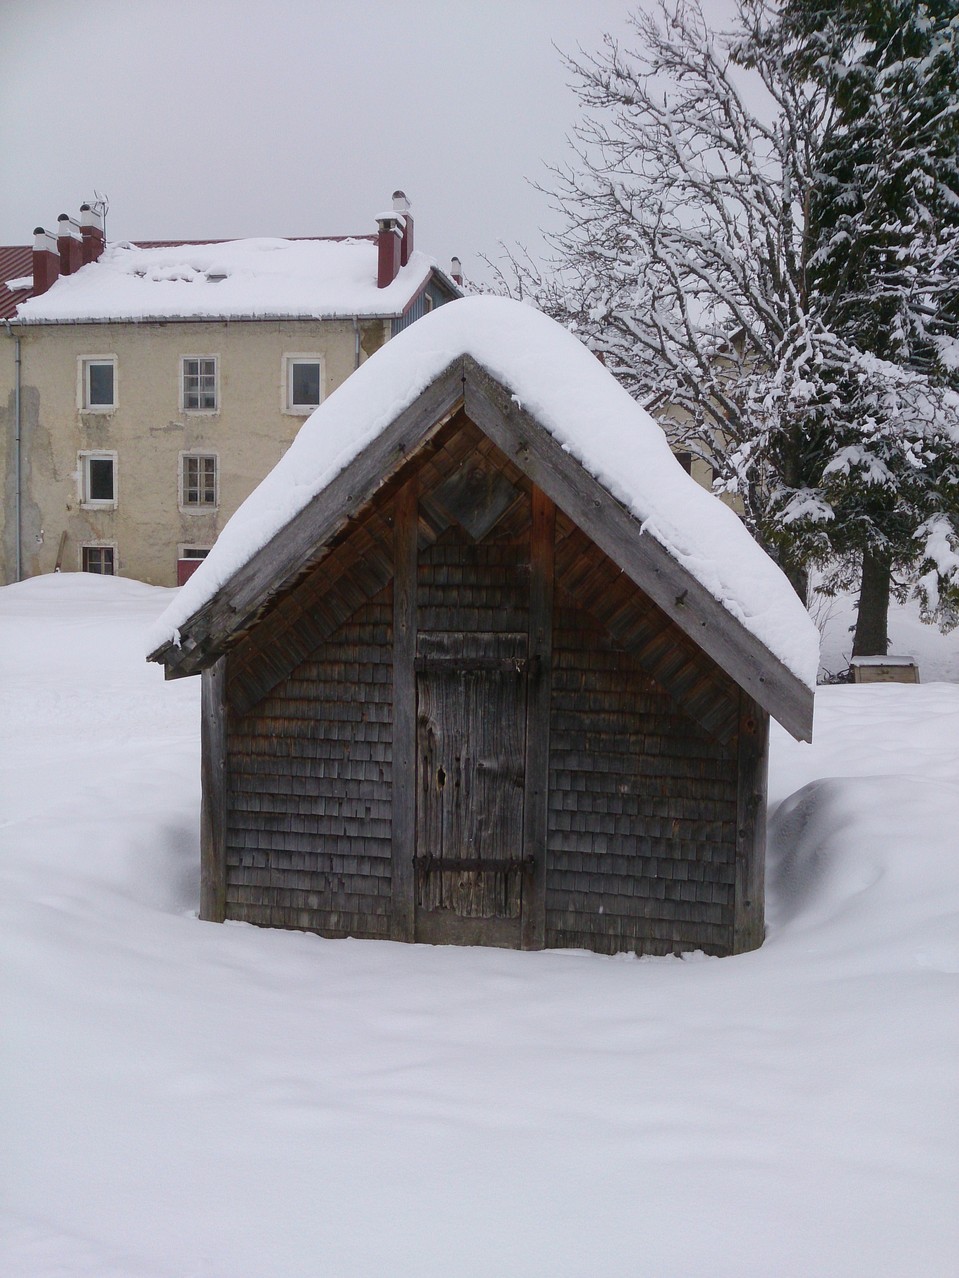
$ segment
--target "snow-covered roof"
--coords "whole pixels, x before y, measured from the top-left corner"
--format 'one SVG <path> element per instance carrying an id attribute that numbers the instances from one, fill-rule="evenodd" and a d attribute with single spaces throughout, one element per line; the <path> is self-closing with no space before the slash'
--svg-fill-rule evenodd
<path id="1" fill-rule="evenodd" d="M 125 242 L 108 245 L 99 260 L 57 280 L 48 291 L 19 305 L 17 318 L 26 323 L 169 319 L 231 319 L 371 317 L 399 316 L 424 285 L 435 265 L 427 255 L 415 251 L 390 286 L 377 288 L 377 247 L 375 239 L 289 239 L 258 238 L 209 243 L 140 247 Z"/>
<path id="2" fill-rule="evenodd" d="M 512 394 L 512 398 L 637 521 L 637 535 L 649 537 L 806 688 L 814 688 L 818 659 L 818 632 L 782 572 L 757 544 L 734 513 L 689 477 L 671 453 L 664 432 L 578 340 L 551 319 L 525 305 L 505 299 L 482 297 L 459 300 L 434 311 L 391 340 L 332 394 L 305 423 L 288 452 L 230 520 L 207 558 L 149 633 L 149 651 L 180 641 L 180 631 L 258 551 L 272 540 L 459 357 L 469 356 Z"/>

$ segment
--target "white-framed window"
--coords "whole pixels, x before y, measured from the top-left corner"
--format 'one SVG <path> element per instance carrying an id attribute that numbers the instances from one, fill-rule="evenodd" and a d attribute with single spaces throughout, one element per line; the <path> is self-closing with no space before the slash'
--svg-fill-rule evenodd
<path id="1" fill-rule="evenodd" d="M 216 412 L 218 408 L 218 361 L 216 356 L 181 356 L 181 410 L 193 412 Z"/>
<path id="2" fill-rule="evenodd" d="M 103 575 L 116 575 L 117 569 L 117 555 L 115 543 L 96 542 L 80 545 L 80 571 Z"/>
<path id="3" fill-rule="evenodd" d="M 214 508 L 218 505 L 218 470 L 216 454 L 180 453 L 180 507 L 185 510 L 200 510 Z"/>
<path id="4" fill-rule="evenodd" d="M 79 403 L 82 411 L 94 413 L 112 412 L 117 406 L 117 357 L 112 355 L 80 356 L 79 363 Z"/>
<path id="5" fill-rule="evenodd" d="M 324 370 L 323 359 L 319 354 L 288 354 L 284 356 L 284 394 L 283 407 L 285 412 L 301 415 L 310 413 L 322 402 L 324 386 Z"/>
<path id="6" fill-rule="evenodd" d="M 86 508 L 114 508 L 117 504 L 117 456 L 115 452 L 92 452 L 81 452 L 78 456 L 78 470 L 81 504 Z"/>

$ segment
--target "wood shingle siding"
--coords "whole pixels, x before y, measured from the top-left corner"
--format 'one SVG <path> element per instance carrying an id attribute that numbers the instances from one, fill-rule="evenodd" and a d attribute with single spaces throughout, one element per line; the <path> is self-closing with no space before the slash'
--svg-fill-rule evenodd
<path id="1" fill-rule="evenodd" d="M 392 781 L 392 590 L 389 586 L 357 610 L 247 714 L 230 713 L 226 747 L 230 758 L 226 858 L 226 907 L 228 917 L 264 925 L 315 930 L 330 936 L 388 937 L 390 928 Z"/>
<path id="2" fill-rule="evenodd" d="M 700 948 L 711 953 L 727 953 L 732 946 L 737 757 L 681 711 L 632 655 L 616 648 L 607 632 L 586 611 L 562 605 L 555 615 L 550 730 L 549 815 L 546 886 L 546 944 L 614 952 L 623 948 L 656 955 Z"/>

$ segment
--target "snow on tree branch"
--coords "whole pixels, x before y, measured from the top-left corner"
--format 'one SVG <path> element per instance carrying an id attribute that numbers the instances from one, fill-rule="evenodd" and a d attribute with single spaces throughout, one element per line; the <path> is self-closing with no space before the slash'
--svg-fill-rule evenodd
<path id="1" fill-rule="evenodd" d="M 655 13 L 634 13 L 629 44 L 606 38 L 601 50 L 564 59 L 583 112 L 568 163 L 552 168 L 543 189 L 564 220 L 548 270 L 512 259 L 516 287 L 577 331 L 630 391 L 660 417 L 674 441 L 712 464 L 718 490 L 736 495 L 751 530 L 780 560 L 801 592 L 809 566 L 828 561 L 882 562 L 946 565 L 942 586 L 957 584 L 940 522 L 959 532 L 959 400 L 959 212 L 959 23 L 950 0 L 899 0 L 895 6 L 855 6 L 840 0 L 741 1 L 733 31 L 717 35 L 693 0 L 663 0 Z"/>

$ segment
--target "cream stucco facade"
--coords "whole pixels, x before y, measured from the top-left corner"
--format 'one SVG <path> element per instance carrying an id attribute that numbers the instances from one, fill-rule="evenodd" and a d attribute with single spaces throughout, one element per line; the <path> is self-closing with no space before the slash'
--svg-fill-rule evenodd
<path id="1" fill-rule="evenodd" d="M 18 324 L 9 341 L 0 337 L 0 430 L 3 443 L 4 497 L 3 582 L 16 576 L 15 353 L 19 337 L 20 505 L 21 576 L 81 569 L 95 564 L 104 550 L 114 572 L 159 585 L 176 585 L 183 552 L 209 549 L 226 520 L 284 453 L 310 410 L 290 408 L 290 360 L 301 361 L 312 375 L 318 364 L 322 398 L 330 393 L 391 335 L 389 319 L 357 320 L 255 320 Z M 184 360 L 204 360 L 205 388 L 215 396 L 215 409 L 190 408 L 184 404 Z M 102 412 L 84 406 L 89 391 L 87 367 L 89 362 L 113 369 L 113 405 Z"/>
<path id="2" fill-rule="evenodd" d="M 662 412 L 654 412 L 655 417 L 663 428 L 673 450 L 681 460 L 691 477 L 707 490 L 712 492 L 715 474 L 713 465 L 702 456 L 691 451 L 689 433 L 693 423 L 690 415 L 678 405 L 668 403 Z M 717 430 L 708 441 L 708 453 L 718 458 L 730 445 L 731 441 Z M 744 506 L 739 494 L 721 493 L 718 498 L 742 518 L 744 512 Z"/>

